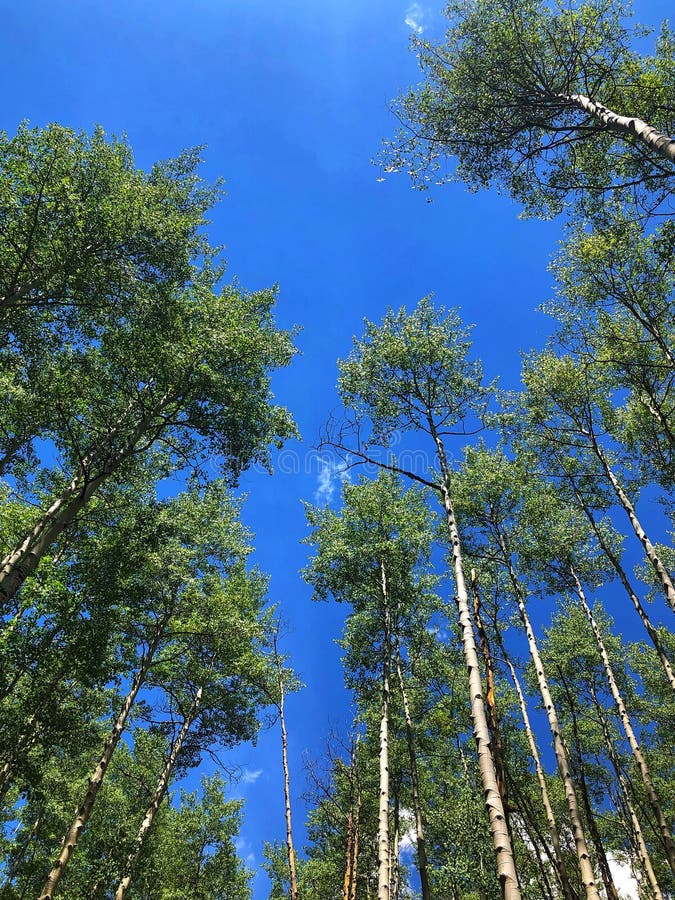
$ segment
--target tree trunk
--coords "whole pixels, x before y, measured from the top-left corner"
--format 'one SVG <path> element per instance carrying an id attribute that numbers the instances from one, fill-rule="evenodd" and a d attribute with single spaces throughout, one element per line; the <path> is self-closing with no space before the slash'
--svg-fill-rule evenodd
<path id="1" fill-rule="evenodd" d="M 568 700 L 570 712 L 575 751 L 577 759 L 578 781 L 583 803 L 586 813 L 587 823 L 595 849 L 598 864 L 608 900 L 619 900 L 618 893 L 611 873 L 601 837 L 598 830 L 588 790 L 585 773 L 585 767 L 580 739 L 578 731 L 578 724 L 574 700 L 562 672 L 559 669 L 559 676 Z"/>
<path id="2" fill-rule="evenodd" d="M 505 812 L 507 825 L 510 833 L 508 798 L 506 780 L 506 771 L 504 761 L 503 746 L 496 709 L 495 696 L 495 681 L 494 668 L 489 640 L 482 622 L 476 572 L 472 568 L 471 573 L 474 619 L 478 633 L 479 641 L 485 664 L 486 680 L 486 702 L 488 727 L 491 735 L 491 743 L 498 785 Z"/>
<path id="3" fill-rule="evenodd" d="M 519 788 L 518 781 L 513 781 L 512 789 L 517 805 L 517 815 L 525 834 L 521 834 L 528 849 L 529 855 L 535 859 L 539 872 L 538 880 L 542 898 L 549 900 L 579 900 L 575 897 L 570 898 L 566 895 L 560 893 L 558 876 L 557 861 L 547 839 L 548 835 L 544 835 L 539 827 L 533 803 L 530 797 Z M 555 888 L 551 885 L 550 872 L 554 873 L 556 879 Z M 546 864 L 547 860 L 550 865 L 551 869 L 547 869 Z"/>
<path id="4" fill-rule="evenodd" d="M 390 900 L 390 847 L 389 824 L 389 770 L 388 729 L 390 690 L 391 628 L 388 590 L 385 566 L 381 563 L 380 568 L 382 599 L 384 610 L 384 632 L 382 652 L 382 695 L 379 740 L 379 802 L 378 825 L 378 900 Z"/>
<path id="5" fill-rule="evenodd" d="M 597 442 L 594 435 L 590 434 L 591 441 L 595 452 L 616 494 L 630 521 L 636 535 L 642 544 L 646 555 L 653 567 L 671 608 L 675 611 L 675 586 L 661 560 L 638 519 L 633 505 L 629 499 L 608 463 L 604 452 Z"/>
<path id="6" fill-rule="evenodd" d="M 607 543 L 588 505 L 570 477 L 570 482 L 578 502 L 585 514 L 597 539 L 600 546 L 615 570 L 625 590 L 632 602 L 654 646 L 672 688 L 675 692 L 675 674 L 661 642 L 658 632 L 651 622 L 643 606 L 633 589 L 619 559 Z"/>
<path id="7" fill-rule="evenodd" d="M 650 884 L 654 900 L 663 900 L 663 895 L 655 875 L 640 823 L 630 797 L 630 792 L 621 768 L 608 728 L 595 688 L 591 686 L 592 694 L 597 716 L 601 725 L 609 759 L 615 772 L 625 807 L 628 811 L 635 840 L 642 868 L 645 873 Z"/>
<path id="8" fill-rule="evenodd" d="M 418 865 L 422 895 L 422 900 L 431 900 L 424 833 L 424 829 L 414 733 L 413 723 L 403 677 L 400 656 L 400 647 L 397 642 L 396 660 L 397 664 L 397 672 L 402 698 L 406 730 L 406 735 L 410 764 L 411 787 L 416 829 L 416 842 Z"/>
<path id="9" fill-rule="evenodd" d="M 352 875 L 350 888 L 350 892 L 348 900 L 357 900 L 358 859 L 359 855 L 360 827 L 360 812 L 362 801 L 361 787 L 357 780 L 357 787 L 356 804 L 354 817 L 353 834 L 352 867 Z"/>
<path id="10" fill-rule="evenodd" d="M 400 878 L 399 853 L 400 847 L 400 825 L 399 804 L 398 791 L 395 792 L 394 799 L 394 833 L 391 856 L 390 857 L 392 871 L 390 880 L 391 886 L 391 900 L 399 900 Z"/>
<path id="11" fill-rule="evenodd" d="M 134 846 L 127 859 L 124 874 L 115 894 L 114 900 L 123 900 L 125 893 L 131 882 L 133 872 L 139 860 L 146 837 L 151 829 L 156 815 L 166 793 L 174 766 L 190 728 L 198 715 L 203 691 L 201 685 L 186 716 L 157 785 L 154 795 L 137 834 Z"/>
<path id="12" fill-rule="evenodd" d="M 520 891 L 512 846 L 490 746 L 490 739 L 482 693 L 482 682 L 469 607 L 467 587 L 464 575 L 459 533 L 449 492 L 450 472 L 443 444 L 431 420 L 430 429 L 435 442 L 442 476 L 441 490 L 452 554 L 459 621 L 467 670 L 472 719 L 477 748 L 479 767 L 495 853 L 499 878 L 504 900 L 520 900 Z"/>
<path id="13" fill-rule="evenodd" d="M 656 396 L 652 387 L 647 384 L 641 384 L 641 392 L 637 399 L 644 407 L 659 426 L 661 435 L 666 438 L 672 448 L 675 448 L 675 434 L 670 426 L 669 416 L 663 410 L 662 405 L 662 400 Z M 671 360 L 671 366 L 675 367 Z"/>
<path id="14" fill-rule="evenodd" d="M 62 850 L 43 887 L 39 900 L 50 900 L 54 897 L 66 867 L 75 849 L 81 834 L 89 818 L 112 756 L 124 730 L 127 719 L 139 691 L 144 682 L 153 658 L 161 639 L 166 623 L 164 618 L 158 625 L 152 640 L 142 659 L 140 668 L 135 677 L 131 688 L 124 701 L 117 719 L 109 736 L 98 764 L 90 777 L 86 794 L 64 839 Z"/>
<path id="15" fill-rule="evenodd" d="M 285 696 L 282 666 L 277 650 L 277 637 L 275 633 L 273 647 L 278 676 L 279 701 L 278 706 L 280 723 L 282 750 L 282 764 L 284 779 L 284 794 L 287 855 L 289 871 L 290 889 L 290 900 L 297 900 L 298 892 L 295 855 L 292 831 L 291 802 L 290 791 L 290 780 L 287 750 L 287 734 L 285 718 Z"/>
<path id="16" fill-rule="evenodd" d="M 642 752 L 617 683 L 601 633 L 586 599 L 581 583 L 572 565 L 570 565 L 570 572 L 574 581 L 575 589 L 592 629 L 602 660 L 609 687 L 616 705 L 620 720 L 627 737 L 633 755 L 640 770 L 648 799 L 657 820 L 671 870 L 675 873 L 675 847 L 668 824 L 661 807 L 646 760 Z"/>
<path id="17" fill-rule="evenodd" d="M 516 598 L 520 615 L 526 634 L 530 653 L 534 666 L 541 695 L 552 735 L 554 751 L 563 785 L 573 831 L 581 880 L 588 900 L 600 900 L 576 797 L 574 781 L 571 772 L 567 752 L 565 748 L 555 706 L 550 691 L 543 664 L 538 649 L 534 633 L 524 601 L 522 591 L 515 572 L 503 534 L 499 532 L 499 540 Z"/>
<path id="18" fill-rule="evenodd" d="M 84 457 L 68 487 L 48 508 L 37 523 L 16 548 L 8 554 L 2 562 L 0 572 L 0 603 L 6 602 L 14 596 L 27 577 L 33 574 L 45 553 L 67 527 L 72 524 L 97 490 L 137 448 L 140 439 L 149 432 L 161 431 L 163 425 L 155 422 L 155 417 L 166 403 L 166 398 L 156 405 L 152 412 L 144 415 L 132 430 L 130 435 L 117 450 L 111 450 L 110 443 L 99 445 Z M 120 433 L 122 426 L 118 426 L 109 437 L 109 441 Z"/>
<path id="19" fill-rule="evenodd" d="M 660 132 L 655 128 L 637 117 L 624 116 L 616 113 L 599 103 L 582 94 L 559 94 L 559 98 L 590 115 L 610 130 L 623 136 L 636 138 L 651 151 L 675 164 L 675 140 Z"/>
<path id="20" fill-rule="evenodd" d="M 514 666 L 506 653 L 501 638 L 498 633 L 498 639 L 506 663 L 509 669 L 517 694 L 526 735 L 534 763 L 554 852 L 555 860 L 554 865 L 559 878 L 561 887 L 565 898 L 573 898 L 574 894 L 571 889 L 565 866 L 557 825 L 550 800 L 544 772 L 538 751 L 533 730 L 531 726 L 524 694 Z"/>
<path id="21" fill-rule="evenodd" d="M 343 900 L 350 900 L 353 875 L 352 865 L 353 863 L 353 846 L 354 836 L 353 807 L 350 806 L 346 823 L 346 841 L 345 864 L 345 872 L 343 882 Z"/>
<path id="22" fill-rule="evenodd" d="M 345 872 L 343 880 L 343 893 L 342 891 L 343 900 L 349 900 L 353 875 L 352 870 L 353 848 L 353 806 L 350 797 L 350 806 L 347 817 L 346 824 L 346 839 L 345 862 Z"/>
<path id="23" fill-rule="evenodd" d="M 350 804 L 346 822 L 346 836 L 345 873 L 343 883 L 343 900 L 355 900 L 356 896 L 358 853 L 358 835 L 361 800 L 361 792 L 357 767 L 356 754 L 356 745 L 360 739 L 357 734 L 356 743 L 352 740 L 350 758 L 349 779 L 350 789 L 349 800 Z"/>

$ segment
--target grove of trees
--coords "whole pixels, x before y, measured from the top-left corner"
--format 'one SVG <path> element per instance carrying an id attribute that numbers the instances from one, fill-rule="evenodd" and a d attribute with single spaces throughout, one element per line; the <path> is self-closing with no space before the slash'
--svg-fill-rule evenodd
<path id="1" fill-rule="evenodd" d="M 262 722 L 280 721 L 285 814 L 279 841 L 264 848 L 272 898 L 297 900 L 601 900 L 620 900 L 616 866 L 630 870 L 640 899 L 675 897 L 673 738 L 675 731 L 675 640 L 664 623 L 675 610 L 675 553 L 668 541 L 675 471 L 675 35 L 664 22 L 652 55 L 638 54 L 627 8 L 611 0 L 553 4 L 539 0 L 452 0 L 443 42 L 413 39 L 424 81 L 396 102 L 401 133 L 385 143 L 381 161 L 388 173 L 404 168 L 421 189 L 450 180 L 508 192 L 530 216 L 562 216 L 565 236 L 551 264 L 557 291 L 543 308 L 556 324 L 544 349 L 523 355 L 521 390 L 506 393 L 483 376 L 499 362 L 477 360 L 460 308 L 444 308 L 430 298 L 390 307 L 380 322 L 369 321 L 339 364 L 340 411 L 326 427 L 321 448 L 340 459 L 344 478 L 338 504 L 306 505 L 308 560 L 302 576 L 316 599 L 343 605 L 343 678 L 353 698 L 353 719 L 327 736 L 325 759 L 306 764 L 307 844 L 293 841 L 298 774 L 289 771 L 286 701 L 302 704 L 301 686 L 282 650 L 279 611 L 267 599 L 268 578 L 252 563 L 253 537 L 242 524 L 238 480 L 255 462 L 271 469 L 275 449 L 297 434 L 292 415 L 273 401 L 270 378 L 294 356 L 293 335 L 274 324 L 275 288 L 249 292 L 226 280 L 221 250 L 208 242 L 205 218 L 221 192 L 200 180 L 195 151 L 140 171 L 126 141 L 54 125 L 0 136 L 0 535 L 0 801 L 0 900 L 62 897 L 71 900 L 242 900 L 252 897 L 251 873 L 236 851 L 243 810 L 222 773 L 198 778 L 200 764 L 256 737 Z M 620 634 L 614 619 L 632 623 Z"/>

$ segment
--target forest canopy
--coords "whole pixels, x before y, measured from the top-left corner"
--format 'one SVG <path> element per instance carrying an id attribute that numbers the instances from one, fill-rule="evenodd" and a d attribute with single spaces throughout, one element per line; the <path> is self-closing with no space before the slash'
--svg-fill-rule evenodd
<path id="1" fill-rule="evenodd" d="M 627 872 L 635 897 L 664 900 L 675 895 L 673 736 L 675 725 L 672 614 L 675 610 L 672 489 L 675 482 L 675 79 L 675 36 L 666 22 L 652 37 L 634 27 L 627 7 L 604 0 L 555 5 L 535 0 L 465 0 L 447 5 L 445 38 L 433 40 L 417 27 L 411 43 L 424 79 L 394 103 L 402 131 L 384 145 L 382 165 L 438 195 L 454 183 L 510 195 L 530 217 L 561 217 L 563 238 L 551 251 L 552 294 L 542 307 L 551 331 L 537 350 L 524 345 L 518 389 L 499 387 L 501 357 L 479 359 L 471 298 L 387 297 L 349 346 L 336 347 L 338 408 L 322 410 L 321 455 L 329 488 L 304 501 L 303 569 L 295 578 L 302 611 L 261 570 L 246 510 L 256 506 L 277 535 L 292 524 L 277 521 L 274 464 L 282 447 L 299 437 L 280 374 L 296 357 L 297 330 L 283 326 L 277 285 L 247 290 L 226 269 L 221 246 L 210 241 L 223 187 L 202 178 L 199 148 L 142 168 L 125 138 L 53 124 L 0 134 L 0 542 L 0 802 L 0 899 L 239 900 L 261 896 L 299 900 L 622 900 L 619 874 Z M 287 648 L 297 615 L 334 623 L 349 707 L 326 731 L 324 751 L 298 771 L 293 750 L 306 740 L 292 709 L 303 709 L 305 682 L 327 683 L 318 667 L 302 672 Z M 233 751 L 250 760 L 272 728 L 277 761 L 276 838 L 264 846 L 265 887 L 242 838 L 247 805 L 241 787 L 263 771 L 234 773 Z M 267 471 L 265 486 L 250 473 Z"/>

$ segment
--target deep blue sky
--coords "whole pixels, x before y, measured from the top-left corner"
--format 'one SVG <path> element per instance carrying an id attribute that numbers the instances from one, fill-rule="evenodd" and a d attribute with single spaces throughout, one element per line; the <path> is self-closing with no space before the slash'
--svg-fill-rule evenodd
<path id="1" fill-rule="evenodd" d="M 302 845 L 303 752 L 318 756 L 329 725 L 349 718 L 336 645 L 343 612 L 329 605 L 314 605 L 297 571 L 306 563 L 307 549 L 298 542 L 307 533 L 300 499 L 319 500 L 319 464 L 311 448 L 328 413 L 336 404 L 336 359 L 348 354 L 353 334 L 361 335 L 363 316 L 379 320 L 388 305 L 414 305 L 421 296 L 434 291 L 439 303 L 462 306 L 465 321 L 476 324 L 475 345 L 489 376 L 500 374 L 503 386 L 518 386 L 519 352 L 542 344 L 551 326 L 534 308 L 550 296 L 551 282 L 546 267 L 560 234 L 559 223 L 519 221 L 515 205 L 494 193 L 471 195 L 461 186 L 446 186 L 428 198 L 412 190 L 404 174 L 377 181 L 381 173 L 369 162 L 397 126 L 387 106 L 400 90 L 419 79 L 415 61 L 408 48 L 411 18 L 433 35 L 443 31 L 439 2 L 411 4 L 405 0 L 135 0 L 23 0 L 0 0 L 0 82 L 3 96 L 0 127 L 11 134 L 23 118 L 38 126 L 54 121 L 85 131 L 100 123 L 108 133 L 127 134 L 140 167 L 190 146 L 206 144 L 202 174 L 208 179 L 224 176 L 228 196 L 212 216 L 211 242 L 225 244 L 230 274 L 250 289 L 280 283 L 279 323 L 301 325 L 300 358 L 274 381 L 278 400 L 294 410 L 304 441 L 285 450 L 273 478 L 254 473 L 243 480 L 249 497 L 244 518 L 257 534 L 255 561 L 271 575 L 271 598 L 279 603 L 290 630 L 285 644 L 307 689 L 288 700 L 289 737 L 298 839 Z M 263 840 L 282 839 L 284 829 L 277 729 L 262 735 L 257 748 L 241 748 L 234 757 L 249 774 L 236 791 L 248 799 L 241 852 L 259 865 Z M 636 0 L 640 20 L 654 24 L 669 11 L 670 0 Z M 256 898 L 266 897 L 264 876 L 256 878 Z"/>

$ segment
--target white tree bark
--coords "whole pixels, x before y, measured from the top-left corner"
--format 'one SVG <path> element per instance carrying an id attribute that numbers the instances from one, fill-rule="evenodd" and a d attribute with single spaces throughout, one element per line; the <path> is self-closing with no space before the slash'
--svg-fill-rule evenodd
<path id="1" fill-rule="evenodd" d="M 574 493 L 590 524 L 601 548 L 612 564 L 626 592 L 634 606 L 653 644 L 671 687 L 675 692 L 675 674 L 663 647 L 657 631 L 652 624 L 640 600 L 633 589 L 619 559 L 607 543 L 594 517 L 580 492 L 570 479 Z"/>
<path id="2" fill-rule="evenodd" d="M 411 789 L 416 828 L 416 845 L 418 861 L 418 868 L 421 884 L 422 900 L 431 900 L 427 863 L 424 829 L 415 743 L 413 723 L 402 671 L 400 653 L 400 647 L 397 646 L 396 660 L 398 677 L 403 705 L 410 766 Z"/>
<path id="3" fill-rule="evenodd" d="M 671 870 L 675 873 L 675 844 L 672 838 L 670 828 L 666 820 L 657 795 L 646 760 L 642 752 L 617 683 L 601 633 L 588 603 L 581 583 L 572 565 L 570 565 L 570 572 L 574 581 L 575 589 L 592 629 L 601 658 L 611 693 L 616 705 L 620 720 L 632 752 L 640 771 L 650 805 L 658 823 Z"/>
<path id="4" fill-rule="evenodd" d="M 675 140 L 637 117 L 624 116 L 614 112 L 599 102 L 593 100 L 582 94 L 560 94 L 559 98 L 580 109 L 592 116 L 612 131 L 618 132 L 628 137 L 635 137 L 649 149 L 670 162 L 675 163 Z"/>
<path id="5" fill-rule="evenodd" d="M 599 720 L 601 725 L 608 754 L 616 775 L 621 791 L 623 802 L 630 816 L 631 824 L 638 850 L 640 862 L 650 884 L 654 900 L 663 900 L 663 895 L 655 874 L 639 820 L 632 802 L 629 788 L 620 766 L 601 706 L 594 687 L 592 687 L 593 698 Z"/>
<path id="6" fill-rule="evenodd" d="M 378 900 L 390 900 L 390 847 L 389 824 L 389 756 L 388 741 L 391 647 L 389 598 L 386 572 L 383 562 L 380 566 L 382 600 L 384 608 L 384 629 L 382 653 L 382 694 L 379 739 L 379 801 L 378 824 Z"/>
<path id="7" fill-rule="evenodd" d="M 482 680 L 470 613 L 467 587 L 464 573 L 459 533 L 448 488 L 450 472 L 442 440 L 430 421 L 430 429 L 435 441 L 442 477 L 441 491 L 452 555 L 460 629 L 467 669 L 472 718 L 477 749 L 480 774 L 497 863 L 497 868 L 504 900 L 520 900 L 521 896 L 514 856 L 490 746 L 490 739 L 482 691 Z"/>
<path id="8" fill-rule="evenodd" d="M 109 736 L 100 759 L 90 778 L 85 796 L 64 839 L 61 852 L 42 889 L 39 900 L 52 900 L 58 888 L 60 881 L 89 818 L 110 762 L 124 730 L 130 712 L 140 689 L 144 682 L 155 653 L 158 647 L 166 624 L 166 619 L 159 623 L 152 640 L 145 654 Z"/>
<path id="9" fill-rule="evenodd" d="M 289 871 L 290 889 L 290 900 L 298 900 L 298 891 L 295 854 L 292 829 L 291 800 L 290 793 L 290 778 L 288 762 L 288 752 L 287 733 L 285 717 L 285 696 L 282 667 L 278 656 L 275 635 L 274 642 L 274 651 L 277 665 L 278 675 L 279 703 L 278 707 L 279 711 L 282 746 L 282 763 L 284 779 L 284 794 L 287 854 Z"/>
<path id="10" fill-rule="evenodd" d="M 578 804 L 573 777 L 557 714 L 529 616 L 524 601 L 522 592 L 503 536 L 500 532 L 499 538 L 501 547 L 518 606 L 519 612 L 526 634 L 528 646 L 535 670 L 538 685 L 548 720 L 559 771 L 562 780 L 575 842 L 579 871 L 587 900 L 600 900 Z"/>
<path id="11" fill-rule="evenodd" d="M 590 435 L 593 448 L 620 502 L 630 521 L 636 535 L 643 546 L 646 555 L 653 567 L 661 584 L 671 609 L 675 612 L 675 585 L 648 537 L 638 518 L 634 507 L 609 464 L 603 450 L 597 442 L 593 434 Z"/>
<path id="12" fill-rule="evenodd" d="M 534 735 L 530 722 L 525 699 L 520 682 L 511 660 L 505 657 L 518 697 L 526 735 L 533 760 L 548 824 L 556 862 L 556 867 L 565 898 L 572 896 L 565 867 L 557 825 L 549 796 L 544 773 Z"/>
<path id="13" fill-rule="evenodd" d="M 160 807 L 167 790 L 173 769 L 189 730 L 196 718 L 200 707 L 203 690 L 200 686 L 192 705 L 184 721 L 159 780 L 156 789 L 137 834 L 134 846 L 127 859 L 124 874 L 116 891 L 114 900 L 123 900 L 125 893 L 130 886 L 134 870 L 138 862 L 146 838 L 152 827 L 156 815 Z"/>

